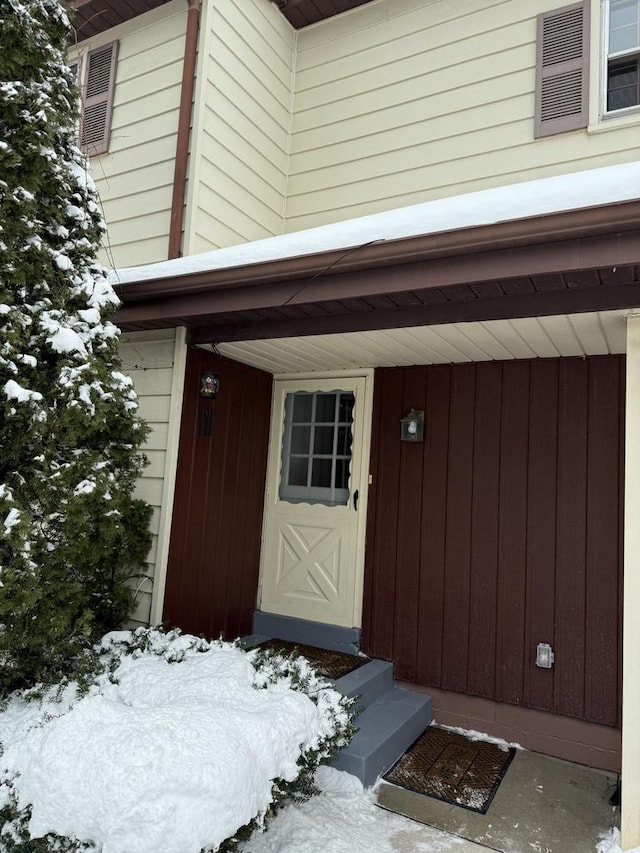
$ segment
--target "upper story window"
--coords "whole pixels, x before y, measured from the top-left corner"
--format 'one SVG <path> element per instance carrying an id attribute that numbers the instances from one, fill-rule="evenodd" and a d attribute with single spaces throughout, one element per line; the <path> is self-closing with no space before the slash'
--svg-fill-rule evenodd
<path id="1" fill-rule="evenodd" d="M 80 91 L 80 112 L 79 139 L 81 147 L 90 156 L 104 153 L 108 151 L 110 140 L 118 47 L 118 42 L 114 41 L 80 55 L 70 66 L 76 70 Z"/>
<path id="2" fill-rule="evenodd" d="M 640 0 L 608 0 L 607 13 L 607 58 L 606 81 L 606 113 L 637 107 L 640 103 Z"/>

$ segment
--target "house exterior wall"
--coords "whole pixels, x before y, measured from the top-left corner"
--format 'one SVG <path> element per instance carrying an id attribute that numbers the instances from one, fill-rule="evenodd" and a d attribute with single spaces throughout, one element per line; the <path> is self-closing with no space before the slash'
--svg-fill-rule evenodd
<path id="1" fill-rule="evenodd" d="M 99 35 L 81 42 L 69 54 L 70 61 L 85 52 L 117 39 L 119 43 L 110 146 L 108 153 L 91 158 L 91 170 L 100 195 L 108 230 L 101 260 L 108 266 L 122 267 L 165 260 L 167 255 L 178 115 L 187 12 L 187 4 L 182 0 L 171 0 L 167 4 Z"/>
<path id="2" fill-rule="evenodd" d="M 397 677 L 420 685 L 567 716 L 604 726 L 619 727 L 621 701 L 622 504 L 623 486 L 624 357 L 606 356 L 581 359 L 552 359 L 376 370 L 363 623 L 363 650 L 371 655 L 394 660 Z M 424 443 L 401 443 L 398 423 L 410 408 L 426 411 Z M 549 642 L 556 653 L 551 671 L 535 666 L 536 644 Z"/>
<path id="3" fill-rule="evenodd" d="M 271 405 L 272 376 L 259 370 L 195 348 L 188 353 L 178 467 L 163 620 L 188 632 L 213 638 L 221 636 L 231 639 L 251 631 L 257 591 Z M 203 399 L 199 396 L 200 378 L 205 370 L 213 370 L 221 382 L 216 400 Z"/>
<path id="4" fill-rule="evenodd" d="M 564 5 L 556 0 L 523 3 L 518 0 L 381 0 L 299 31 L 286 227 L 291 231 L 436 198 L 637 159 L 640 116 L 598 121 L 601 40 L 600 3 L 591 0 L 591 120 L 589 128 L 534 140 L 534 102 L 537 14 Z"/>
<path id="5" fill-rule="evenodd" d="M 184 254 L 191 254 L 283 233 L 292 93 L 295 32 L 272 3 L 261 0 L 213 0 L 203 7 L 193 133 L 191 143 L 190 185 L 188 198 Z"/>
<path id="6" fill-rule="evenodd" d="M 132 582 L 137 591 L 135 612 L 132 617 L 133 623 L 146 624 L 161 621 L 153 609 L 154 588 L 163 585 L 165 572 L 177 453 L 177 436 L 183 391 L 185 346 L 182 330 L 161 330 L 163 331 L 127 333 L 122 335 L 119 348 L 123 371 L 132 377 L 139 400 L 139 415 L 149 424 L 150 432 L 143 448 L 149 462 L 138 482 L 136 496 L 148 502 L 154 508 L 151 522 L 152 544 L 147 560 L 144 576 Z"/>

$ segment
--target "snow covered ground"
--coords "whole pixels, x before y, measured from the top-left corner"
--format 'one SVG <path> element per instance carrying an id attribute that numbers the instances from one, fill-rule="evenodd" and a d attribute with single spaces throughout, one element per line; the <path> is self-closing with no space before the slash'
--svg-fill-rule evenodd
<path id="1" fill-rule="evenodd" d="M 28 828 L 33 838 L 52 833 L 91 842 L 103 853 L 198 853 L 204 848 L 211 851 L 255 816 L 265 815 L 273 798 L 272 779 L 294 780 L 300 753 L 320 748 L 346 720 L 346 712 L 337 693 L 303 668 L 302 674 L 310 679 L 305 693 L 292 688 L 292 679 L 270 665 L 256 670 L 251 656 L 232 645 L 151 632 L 149 646 L 123 656 L 121 651 L 132 635 L 126 633 L 111 635 L 103 647 L 112 665 L 83 696 L 74 683 L 38 702 L 15 695 L 0 712 L 0 809 L 16 797 L 19 808 L 33 807 Z M 258 832 L 240 849 L 244 853 L 467 853 L 484 848 L 377 808 L 372 791 L 364 790 L 356 778 L 322 766 L 315 775 L 320 794 L 304 802 L 288 805 L 271 821 L 265 834 Z M 619 838 L 614 834 L 603 840 L 596 853 L 620 853 Z M 6 824 L 0 831 L 11 837 L 11 828 Z M 0 840 L 0 853 L 7 849 Z"/>

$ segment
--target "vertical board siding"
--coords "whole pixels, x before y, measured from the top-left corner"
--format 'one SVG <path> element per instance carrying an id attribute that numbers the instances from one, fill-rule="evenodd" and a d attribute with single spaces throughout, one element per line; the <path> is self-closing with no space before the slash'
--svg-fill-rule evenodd
<path id="1" fill-rule="evenodd" d="M 497 671 L 496 692 L 504 701 L 519 704 L 523 702 L 523 661 L 525 657 L 526 561 L 527 521 L 529 388 L 529 362 L 517 361 L 507 370 L 503 370 L 502 385 L 499 515 L 498 540 L 498 581 L 497 642 L 496 667 Z"/>
<path id="2" fill-rule="evenodd" d="M 376 371 L 365 585 L 363 647 L 368 653 L 394 660 L 398 677 L 421 684 L 549 711 L 610 726 L 620 725 L 620 639 L 622 463 L 624 359 L 616 356 L 556 359 L 383 369 Z M 422 444 L 402 443 L 399 438 L 399 421 L 410 408 L 425 409 L 425 438 Z M 557 657 L 551 671 L 535 667 L 536 644 L 550 643 Z"/>
<path id="3" fill-rule="evenodd" d="M 523 3 L 519 0 L 452 0 L 445 2 L 379 1 L 299 32 L 287 210 L 288 232 L 417 202 L 635 159 L 638 126 L 619 126 L 614 133 L 588 133 L 585 129 L 542 140 L 534 139 L 536 15 L 561 6 L 556 0 Z"/>
<path id="4" fill-rule="evenodd" d="M 271 376 L 260 371 L 195 348 L 188 356 L 176 489 L 164 608 L 164 620 L 191 633 L 232 638 L 250 631 L 257 590 L 272 381 Z M 202 400 L 199 396 L 199 379 L 205 369 L 213 369 L 220 377 L 220 390 L 215 401 Z M 211 411 L 213 422 L 211 435 L 201 434 L 201 417 L 205 410 Z"/>
<path id="5" fill-rule="evenodd" d="M 490 369 L 476 375 L 475 420 L 472 479 L 473 483 L 471 519 L 471 562 L 469 632 L 474 641 L 469 647 L 468 690 L 476 695 L 493 696 L 495 692 L 496 672 L 496 611 L 498 596 L 498 538 L 501 422 L 501 365 L 489 365 Z"/>
<path id="6" fill-rule="evenodd" d="M 150 463 L 143 471 L 136 489 L 136 495 L 149 502 L 154 508 L 151 522 L 152 544 L 147 560 L 145 577 L 136 580 L 136 608 L 132 618 L 135 623 L 148 624 L 150 620 L 151 598 L 156 570 L 156 555 L 159 530 L 160 514 L 165 496 L 165 466 L 168 437 L 168 427 L 171 402 L 175 339 L 174 329 L 155 332 L 128 333 L 121 336 L 119 348 L 123 372 L 132 377 L 139 402 L 139 414 L 148 424 L 150 431 L 143 448 Z"/>
<path id="7" fill-rule="evenodd" d="M 418 668 L 417 679 L 419 683 L 440 683 L 442 676 L 443 639 L 445 587 L 446 520 L 449 443 L 449 422 L 450 414 L 448 389 L 451 379 L 451 367 L 445 366 L 438 371 L 428 374 L 425 404 L 425 409 L 429 414 L 429 423 L 424 436 L 425 457 L 429 462 L 425 477 L 422 509 L 420 566 L 430 565 L 429 584 L 421 583 L 419 590 L 420 603 L 417 645 L 418 649 Z"/>
<path id="8" fill-rule="evenodd" d="M 555 648 L 558 656 L 574 661 L 575 666 L 561 668 L 555 672 L 555 712 L 580 717 L 585 714 L 585 698 L 581 683 L 585 669 L 586 613 L 586 557 L 588 426 L 589 377 L 578 362 L 571 360 L 561 363 L 559 396 L 558 429 L 557 528 L 558 547 L 556 557 L 555 636 Z"/>
<path id="9" fill-rule="evenodd" d="M 389 659 L 393 656 L 393 641 L 395 617 L 396 575 L 396 544 L 398 537 L 398 502 L 394 500 L 378 507 L 369 503 L 367 542 L 365 557 L 365 573 L 373 582 L 372 591 L 369 597 L 373 616 L 372 625 L 380 626 L 382 630 L 373 632 L 368 636 L 373 656 Z M 400 428 L 396 413 L 402 409 L 403 401 L 402 381 L 394 381 L 394 372 L 391 368 L 376 371 L 374 397 L 373 434 L 380 437 L 397 434 Z M 377 457 L 372 468 L 374 480 L 385 494 L 398 495 L 400 491 L 400 449 L 397 442 L 388 444 L 388 452 Z M 376 543 L 373 549 L 368 544 L 375 538 Z M 389 381 L 383 381 L 388 375 Z M 381 378 L 378 382 L 378 372 Z"/>
<path id="10" fill-rule="evenodd" d="M 274 5 L 256 0 L 214 0 L 207 18 L 209 31 L 203 43 L 208 54 L 202 66 L 205 77 L 200 90 L 201 108 L 198 112 L 201 124 L 195 173 L 197 184 L 193 197 L 195 206 L 192 223 L 191 250 L 203 251 L 280 234 L 284 231 L 285 199 L 288 165 L 295 33 Z"/>
<path id="11" fill-rule="evenodd" d="M 533 650 L 539 642 L 554 644 L 553 636 L 555 601 L 554 591 L 555 571 L 557 461 L 558 385 L 559 361 L 545 359 L 531 363 L 530 374 L 528 483 L 527 500 L 526 615 L 525 650 Z M 533 666 L 525 666 L 523 703 L 551 710 L 555 670 L 548 671 Z"/>
<path id="12" fill-rule="evenodd" d="M 420 527 L 423 483 L 422 474 L 424 445 L 416 442 L 401 456 L 399 473 L 400 481 L 403 485 L 398 502 L 398 517 L 401 521 L 398 531 L 396 574 L 397 597 L 396 602 L 394 648 L 403 664 L 397 671 L 398 677 L 414 681 L 417 674 L 417 645 L 416 640 L 418 624 L 419 586 L 419 575 L 415 570 L 420 558 L 420 539 L 414 534 Z M 426 375 L 422 368 L 406 369 L 403 384 L 403 410 L 406 414 L 411 408 L 415 399 L 424 399 L 426 388 Z"/>
<path id="13" fill-rule="evenodd" d="M 618 695 L 619 672 L 611 663 L 617 654 L 618 637 L 608 629 L 618 618 L 617 573 L 619 557 L 618 518 L 619 497 L 618 464 L 619 452 L 612 435 L 618 435 L 621 412 L 618 402 L 621 391 L 621 379 L 613 365 L 605 362 L 589 375 L 589 424 L 588 439 L 591 464 L 588 471 L 587 548 L 586 571 L 587 613 L 596 617 L 587 620 L 587 668 L 597 674 L 587 685 L 586 702 L 588 715 L 598 722 L 611 725 L 616 723 L 616 708 L 609 705 L 608 697 Z"/>
<path id="14" fill-rule="evenodd" d="M 165 5 L 82 43 L 71 53 L 71 57 L 116 39 L 119 44 L 110 145 L 108 153 L 91 158 L 92 175 L 99 191 L 107 226 L 102 259 L 107 266 L 124 267 L 161 261 L 167 258 L 170 215 L 187 10 L 182 0 L 172 0 Z"/>
<path id="15" fill-rule="evenodd" d="M 469 644 L 472 640 L 469 633 L 470 588 L 471 572 L 471 524 L 475 391 L 475 365 L 464 365 L 451 372 L 450 401 L 448 481 L 446 510 L 445 583 L 443 638 L 443 667 L 442 684 L 445 689 L 465 690 L 467 677 Z"/>

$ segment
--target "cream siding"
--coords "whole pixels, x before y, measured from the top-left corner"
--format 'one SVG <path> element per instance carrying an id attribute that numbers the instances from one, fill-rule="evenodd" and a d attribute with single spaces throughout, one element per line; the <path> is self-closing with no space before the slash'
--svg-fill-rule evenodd
<path id="1" fill-rule="evenodd" d="M 147 501 L 154 507 L 151 524 L 152 544 L 144 575 L 133 582 L 136 593 L 136 606 L 132 622 L 146 624 L 161 618 L 152 618 L 152 598 L 155 583 L 165 584 L 163 573 L 166 569 L 166 553 L 176 467 L 177 441 L 184 375 L 184 336 L 181 329 L 123 334 L 120 349 L 123 371 L 132 377 L 139 400 L 139 415 L 149 424 L 150 432 L 143 448 L 149 462 L 138 483 L 135 495 Z"/>
<path id="2" fill-rule="evenodd" d="M 108 229 L 102 259 L 109 266 L 123 267 L 165 260 L 167 255 L 178 115 L 187 12 L 187 4 L 182 0 L 172 0 L 164 6 L 79 44 L 76 52 L 88 51 L 117 38 L 119 46 L 110 148 L 107 154 L 91 158 L 92 172 L 98 188 Z"/>
<path id="3" fill-rule="evenodd" d="M 192 139 L 191 185 L 187 211 L 185 255 L 283 233 L 284 222 L 292 91 L 295 34 L 273 4 L 258 0 L 214 0 L 204 11 L 200 45 L 199 72 L 194 121 L 197 130 Z"/>
<path id="4" fill-rule="evenodd" d="M 639 120 L 611 124 L 613 133 L 578 131 L 539 140 L 533 138 L 536 14 L 562 5 L 555 0 L 526 4 L 516 0 L 433 0 L 381 0 L 299 32 L 286 227 L 291 231 L 422 201 L 527 180 L 637 159 Z M 598 4 L 594 1 L 593 31 L 599 30 Z M 597 56 L 592 64 L 592 78 L 599 79 Z"/>

